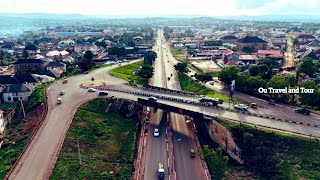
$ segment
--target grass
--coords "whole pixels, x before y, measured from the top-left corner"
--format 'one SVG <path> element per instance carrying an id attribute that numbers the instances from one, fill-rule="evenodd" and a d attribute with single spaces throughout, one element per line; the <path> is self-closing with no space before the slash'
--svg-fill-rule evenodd
<path id="1" fill-rule="evenodd" d="M 133 75 L 136 69 L 141 68 L 139 67 L 143 65 L 143 61 L 139 61 L 141 62 L 138 62 L 126 65 L 110 70 L 109 73 L 113 76 L 123 79 L 129 82 L 132 82 L 134 85 L 141 86 L 148 83 L 149 82 L 145 79 L 139 76 Z"/>
<path id="2" fill-rule="evenodd" d="M 188 69 L 189 68 L 193 70 L 194 71 L 199 74 L 203 73 L 203 71 L 193 65 L 194 64 L 188 63 L 187 67 L 188 65 Z"/>
<path id="3" fill-rule="evenodd" d="M 79 108 L 76 113 L 70 128 L 68 132 L 51 179 L 118 179 L 122 180 L 129 179 L 132 174 L 134 157 L 134 137 L 137 130 L 136 121 L 132 119 L 123 117 L 118 113 L 105 113 L 106 104 L 104 99 L 95 99 L 84 105 Z M 81 153 L 82 165 L 79 164 L 77 142 L 78 139 Z M 109 173 L 116 167 L 120 168 L 118 175 L 113 176 Z"/>
<path id="4" fill-rule="evenodd" d="M 32 111 L 31 110 L 45 102 L 45 97 L 46 99 L 45 94 L 46 84 L 42 84 L 42 85 L 37 86 L 29 98 L 26 104 L 25 103 L 25 108 L 26 112 Z"/>
<path id="5" fill-rule="evenodd" d="M 9 112 L 15 108 L 15 104 L 13 103 L 3 103 L 1 104 L 0 105 L 0 110 L 2 110 L 6 112 Z"/>
<path id="6" fill-rule="evenodd" d="M 262 179 L 318 179 L 320 176 L 320 145 L 319 141 L 307 138 L 270 130 L 259 128 L 252 126 L 235 123 L 225 122 L 224 125 L 230 129 L 236 142 L 242 151 L 242 159 L 246 162 L 245 169 L 256 173 Z"/>
<path id="7" fill-rule="evenodd" d="M 202 83 L 197 82 L 188 76 L 182 73 L 178 73 L 178 74 L 180 85 L 183 91 L 186 91 L 193 92 L 199 95 L 202 95 L 215 98 L 218 98 L 226 102 L 230 101 L 229 100 L 229 96 L 226 95 L 218 92 L 216 92 L 208 88 L 201 84 Z M 242 103 L 242 101 L 237 100 L 233 99 L 234 103 Z"/>
<path id="8" fill-rule="evenodd" d="M 184 49 L 172 48 L 171 47 L 171 52 L 174 56 L 181 55 L 187 55 L 188 53 L 188 51 Z"/>

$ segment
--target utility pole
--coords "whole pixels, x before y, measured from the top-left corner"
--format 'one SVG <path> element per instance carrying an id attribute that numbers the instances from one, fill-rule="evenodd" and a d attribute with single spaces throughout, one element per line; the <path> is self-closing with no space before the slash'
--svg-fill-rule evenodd
<path id="1" fill-rule="evenodd" d="M 20 104 L 21 102 L 21 106 L 23 113 L 25 119 L 26 117 L 26 116 L 23 103 L 21 98 L 19 98 Z"/>
<path id="2" fill-rule="evenodd" d="M 79 143 L 79 139 L 77 139 L 78 153 L 79 158 L 79 162 L 80 166 L 82 161 L 81 160 L 81 156 Z"/>

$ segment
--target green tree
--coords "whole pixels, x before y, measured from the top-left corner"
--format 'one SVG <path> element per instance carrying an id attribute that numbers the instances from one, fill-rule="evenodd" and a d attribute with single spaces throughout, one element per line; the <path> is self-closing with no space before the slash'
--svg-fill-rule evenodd
<path id="1" fill-rule="evenodd" d="M 89 59 L 90 60 L 83 60 L 76 62 L 79 64 L 77 64 L 81 69 L 83 72 L 86 71 L 87 71 L 93 67 L 95 65 L 93 61 Z"/>
<path id="2" fill-rule="evenodd" d="M 259 76 L 255 77 L 249 77 L 247 80 L 247 90 L 252 93 L 257 94 L 258 94 L 258 89 L 261 87 L 265 87 L 266 85 L 267 84 L 265 80 L 264 80 Z"/>
<path id="3" fill-rule="evenodd" d="M 242 48 L 242 51 L 246 53 L 249 53 L 250 54 L 254 52 L 255 51 L 251 48 L 246 46 Z"/>
<path id="4" fill-rule="evenodd" d="M 187 72 L 187 63 L 183 62 L 184 63 L 179 63 L 175 65 L 174 66 L 175 70 L 179 71 L 180 72 Z"/>
<path id="5" fill-rule="evenodd" d="M 313 93 L 299 93 L 300 100 L 302 104 L 311 106 L 315 106 L 319 104 L 320 98 L 320 88 L 319 84 L 318 87 L 315 82 L 316 81 L 310 80 L 306 81 L 305 81 L 299 84 L 299 87 L 309 89 L 315 89 L 315 92 Z"/>
<path id="6" fill-rule="evenodd" d="M 196 74 L 195 77 L 198 81 L 204 82 L 204 83 L 212 80 L 212 75 L 209 73 L 202 73 L 200 74 Z"/>
<path id="7" fill-rule="evenodd" d="M 233 80 L 237 79 L 238 75 L 238 74 L 241 70 L 237 67 L 231 66 L 227 67 L 222 68 L 221 73 L 220 71 L 218 78 L 219 76 L 220 82 L 221 80 L 224 84 L 229 86 Z"/>
<path id="8" fill-rule="evenodd" d="M 153 51 L 147 51 L 144 55 L 144 63 L 147 64 L 152 65 L 152 62 L 155 61 L 156 57 L 157 59 L 157 54 Z"/>
<path id="9" fill-rule="evenodd" d="M 220 148 L 215 149 L 217 150 L 210 149 L 206 144 L 203 148 L 202 153 L 207 163 L 209 169 L 211 173 L 212 179 L 217 180 L 221 180 L 224 176 L 227 169 L 228 157 L 223 155 L 222 153 L 222 149 Z"/>
<path id="10" fill-rule="evenodd" d="M 125 56 L 126 55 L 126 51 L 125 48 L 121 47 L 113 46 L 115 47 L 113 47 L 108 50 L 109 54 L 114 55 L 121 56 Z"/>
<path id="11" fill-rule="evenodd" d="M 84 55 L 84 58 L 88 60 L 92 60 L 94 56 L 95 55 L 91 52 L 93 51 L 87 50 Z"/>
<path id="12" fill-rule="evenodd" d="M 306 74 L 311 77 L 313 77 L 316 71 L 316 67 L 315 64 L 312 59 L 308 58 L 306 58 L 300 63 L 299 64 L 297 68 L 297 75 L 299 76 L 300 73 L 302 73 Z"/>
<path id="13" fill-rule="evenodd" d="M 26 59 L 29 57 L 29 53 L 27 51 L 23 51 L 22 56 L 25 60 Z"/>
<path id="14" fill-rule="evenodd" d="M 146 64 L 142 65 L 142 66 L 138 74 L 139 76 L 143 78 L 148 79 L 152 77 L 154 72 L 154 69 L 151 65 Z"/>
<path id="15" fill-rule="evenodd" d="M 289 83 L 287 79 L 283 76 L 273 76 L 267 84 L 267 87 L 277 89 L 281 89 L 288 88 L 290 84 Z M 274 94 L 270 94 L 271 97 L 281 100 L 283 102 L 288 102 L 290 98 L 291 95 L 292 97 L 292 94 L 284 93 L 276 93 Z"/>

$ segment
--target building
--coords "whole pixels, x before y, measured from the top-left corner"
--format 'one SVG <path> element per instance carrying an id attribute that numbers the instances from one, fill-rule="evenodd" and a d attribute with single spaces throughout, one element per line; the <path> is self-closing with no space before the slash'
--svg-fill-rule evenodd
<path id="1" fill-rule="evenodd" d="M 7 87 L 3 90 L 3 96 L 4 102 L 8 102 L 12 103 L 15 101 L 19 100 L 26 101 L 31 94 L 32 94 L 33 90 L 33 88 L 27 84 L 13 84 Z"/>
<path id="2" fill-rule="evenodd" d="M 63 51 L 59 51 L 55 50 L 54 51 L 50 51 L 46 54 L 46 58 L 47 57 L 51 59 L 57 60 L 61 60 L 65 58 L 69 55 L 69 52 L 64 50 Z"/>
<path id="3" fill-rule="evenodd" d="M 303 44 L 302 43 L 310 42 L 316 39 L 313 35 L 307 34 L 301 34 L 297 36 L 297 41 L 298 39 L 299 43 Z"/>
<path id="4" fill-rule="evenodd" d="M 267 48 L 267 42 L 260 38 L 255 36 L 246 36 L 246 37 L 239 39 L 236 43 L 236 47 L 238 51 L 242 51 L 244 47 L 247 47 L 253 50 L 254 51 L 263 50 Z"/>
<path id="5" fill-rule="evenodd" d="M 33 44 L 31 44 L 27 45 L 24 49 L 24 51 L 27 51 L 29 55 L 29 57 L 33 57 L 32 58 L 37 54 L 40 54 L 40 50 L 37 46 Z"/>
<path id="6" fill-rule="evenodd" d="M 222 57 L 225 64 L 226 64 L 231 61 L 238 61 L 239 59 L 239 55 L 232 51 L 233 50 L 227 49 L 225 51 L 224 49 L 223 55 Z"/>
<path id="7" fill-rule="evenodd" d="M 46 67 L 48 63 L 41 59 L 20 59 L 14 63 L 14 66 L 15 72 L 32 72 L 37 73 L 45 70 Z"/>
<path id="8" fill-rule="evenodd" d="M 309 50 L 316 50 L 320 49 L 320 42 L 319 41 L 315 39 L 316 40 L 314 40 L 308 44 L 306 45 L 306 49 Z"/>
<path id="9" fill-rule="evenodd" d="M 233 35 L 226 35 L 224 36 L 223 36 L 219 39 L 224 43 L 236 43 L 238 40 L 238 38 Z"/>
<path id="10" fill-rule="evenodd" d="M 258 50 L 257 54 L 258 58 L 272 57 L 276 58 L 280 60 L 281 59 L 283 59 L 283 55 L 280 50 Z"/>
<path id="11" fill-rule="evenodd" d="M 93 43 L 85 43 L 81 44 L 76 44 L 74 47 L 74 51 L 77 52 L 82 53 L 88 50 L 92 51 L 93 53 L 97 53 L 99 50 L 98 46 L 97 46 Z"/>
<path id="12" fill-rule="evenodd" d="M 281 50 L 285 48 L 286 48 L 287 43 L 287 39 L 285 38 L 272 38 L 270 42 L 271 43 L 271 47 L 275 49 L 279 49 Z"/>
<path id="13" fill-rule="evenodd" d="M 59 61 L 52 61 L 54 62 L 49 62 L 47 66 L 46 67 L 47 70 L 54 69 L 58 69 L 64 72 L 66 72 L 66 64 L 63 63 Z"/>
<path id="14" fill-rule="evenodd" d="M 239 61 L 243 62 L 245 64 L 257 64 L 257 63 L 259 59 L 256 55 L 239 55 Z"/>

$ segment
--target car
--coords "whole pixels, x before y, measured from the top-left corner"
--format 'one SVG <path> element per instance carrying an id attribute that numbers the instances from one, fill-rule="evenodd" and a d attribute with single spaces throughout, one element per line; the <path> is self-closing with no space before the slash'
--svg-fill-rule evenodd
<path id="1" fill-rule="evenodd" d="M 214 81 L 212 81 L 208 83 L 210 84 L 208 85 L 212 85 L 213 86 L 214 85 Z"/>
<path id="2" fill-rule="evenodd" d="M 159 137 L 160 133 L 159 134 L 159 130 L 160 129 L 156 128 L 154 130 L 153 136 L 154 134 L 154 137 Z"/>
<path id="3" fill-rule="evenodd" d="M 296 111 L 295 112 L 307 115 L 311 115 L 310 114 L 311 111 L 307 109 L 303 108 L 298 108 L 294 110 Z"/>
<path id="4" fill-rule="evenodd" d="M 271 105 L 275 105 L 275 100 L 272 100 L 272 99 L 267 102 Z"/>
<path id="5" fill-rule="evenodd" d="M 241 110 L 248 110 L 249 106 L 248 106 L 244 104 L 238 104 L 234 105 L 235 108 Z"/>
<path id="6" fill-rule="evenodd" d="M 83 74 L 88 74 L 89 72 L 88 71 L 84 71 Z"/>
<path id="7" fill-rule="evenodd" d="M 88 92 L 95 92 L 98 91 L 94 88 L 90 88 L 89 87 Z"/>
<path id="8" fill-rule="evenodd" d="M 97 94 L 100 96 L 103 96 L 108 95 L 108 92 L 106 91 L 101 91 Z"/>
<path id="9" fill-rule="evenodd" d="M 154 102 L 158 101 L 157 100 L 157 98 L 152 96 L 148 97 L 148 100 Z"/>
<path id="10" fill-rule="evenodd" d="M 63 91 L 62 89 L 59 94 L 62 95 L 66 94 L 65 93 L 64 89 Z"/>
<path id="11" fill-rule="evenodd" d="M 195 157 L 195 150 L 194 149 L 190 149 L 190 155 L 192 158 Z"/>
<path id="12" fill-rule="evenodd" d="M 57 98 L 57 102 L 58 104 L 62 104 L 62 98 Z"/>
<path id="13" fill-rule="evenodd" d="M 168 79 L 167 77 L 168 81 L 172 78 L 168 77 Z"/>

